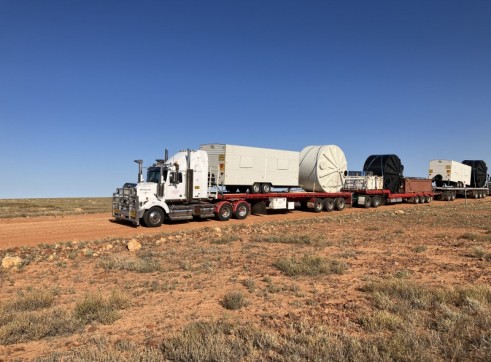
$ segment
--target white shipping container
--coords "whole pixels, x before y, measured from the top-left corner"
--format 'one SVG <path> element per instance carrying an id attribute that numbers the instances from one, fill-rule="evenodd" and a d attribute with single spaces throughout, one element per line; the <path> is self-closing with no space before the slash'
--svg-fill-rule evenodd
<path id="1" fill-rule="evenodd" d="M 471 167 L 455 161 L 449 160 L 431 160 L 429 167 L 429 179 L 441 179 L 441 181 L 455 183 L 456 186 L 461 186 L 461 187 L 470 185 L 471 175 Z"/>
<path id="2" fill-rule="evenodd" d="M 199 147 L 208 153 L 209 167 L 209 171 L 217 184 L 222 185 L 251 186 L 255 183 L 266 184 L 270 184 L 274 187 L 294 187 L 298 186 L 299 168 L 299 152 L 223 144 L 204 144 Z"/>

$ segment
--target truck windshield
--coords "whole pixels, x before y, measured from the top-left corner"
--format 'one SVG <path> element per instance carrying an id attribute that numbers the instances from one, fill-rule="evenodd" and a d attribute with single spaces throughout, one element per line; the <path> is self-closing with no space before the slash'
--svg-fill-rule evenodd
<path id="1" fill-rule="evenodd" d="M 160 179 L 160 168 L 158 167 L 151 167 L 153 168 L 149 168 L 147 174 L 147 182 L 151 182 L 158 183 Z M 164 181 L 167 177 L 167 171 L 168 170 L 164 169 Z"/>

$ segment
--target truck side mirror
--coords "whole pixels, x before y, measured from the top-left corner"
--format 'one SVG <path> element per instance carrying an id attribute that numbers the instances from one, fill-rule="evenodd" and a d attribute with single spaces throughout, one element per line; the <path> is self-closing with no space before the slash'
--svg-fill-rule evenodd
<path id="1" fill-rule="evenodd" d="M 182 182 L 182 173 L 181 173 L 177 171 L 172 171 L 170 175 L 170 183 L 173 184 L 177 184 Z"/>

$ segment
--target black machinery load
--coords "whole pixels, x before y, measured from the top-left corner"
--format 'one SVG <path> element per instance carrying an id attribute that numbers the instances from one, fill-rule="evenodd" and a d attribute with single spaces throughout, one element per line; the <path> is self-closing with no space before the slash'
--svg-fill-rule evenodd
<path id="1" fill-rule="evenodd" d="M 367 172 L 371 172 L 375 175 L 379 176 L 383 176 L 383 182 L 384 186 L 383 188 L 391 191 L 391 193 L 398 193 L 400 189 L 403 172 L 403 166 L 399 157 L 393 154 L 387 155 L 373 155 L 369 156 L 365 162 L 364 166 L 363 171 Z"/>
<path id="2" fill-rule="evenodd" d="M 471 166 L 472 170 L 471 171 L 471 187 L 475 187 L 480 188 L 486 186 L 487 174 L 487 168 L 486 163 L 482 160 L 465 160 L 461 162 L 466 165 Z"/>

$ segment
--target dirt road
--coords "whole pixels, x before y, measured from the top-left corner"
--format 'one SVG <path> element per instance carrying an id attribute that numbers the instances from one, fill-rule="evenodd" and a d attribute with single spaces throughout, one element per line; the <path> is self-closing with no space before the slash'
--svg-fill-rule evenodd
<path id="1" fill-rule="evenodd" d="M 238 223 L 253 223 L 280 220 L 310 218 L 328 215 L 324 213 L 316 214 L 312 212 L 294 211 L 286 214 L 282 213 L 271 215 L 251 215 L 245 220 L 231 220 L 226 223 L 214 220 L 207 220 L 199 222 L 182 222 L 164 225 L 158 228 L 135 227 L 129 224 L 115 223 L 110 214 L 73 215 L 61 217 L 45 217 L 0 219 L 0 249 L 4 249 L 22 246 L 33 246 L 43 243 L 54 243 L 70 241 L 85 241 L 101 239 L 112 237 L 121 237 L 126 238 L 143 234 L 154 234 L 207 227 L 213 227 Z M 436 207 L 449 206 L 456 203 L 462 203 L 466 200 L 458 199 L 451 203 L 434 201 L 430 204 L 423 205 L 403 204 L 389 205 L 376 209 L 348 208 L 341 212 L 333 212 L 329 214 L 333 217 L 337 217 L 347 213 L 368 212 L 380 212 L 417 207 Z M 486 200 L 470 200 L 467 202 L 491 202 L 491 197 Z"/>

